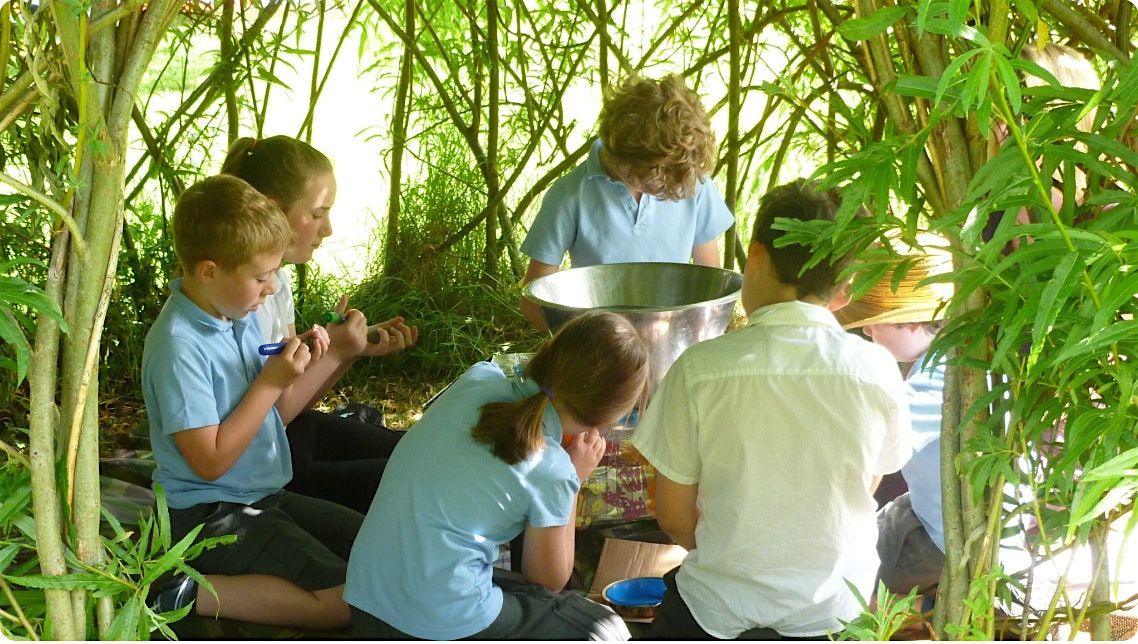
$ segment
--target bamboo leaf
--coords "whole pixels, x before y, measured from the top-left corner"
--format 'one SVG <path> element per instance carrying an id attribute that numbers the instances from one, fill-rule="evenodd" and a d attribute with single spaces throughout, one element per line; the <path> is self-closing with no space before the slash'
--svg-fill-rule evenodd
<path id="1" fill-rule="evenodd" d="M 25 587 L 46 590 L 85 590 L 95 592 L 103 591 L 108 592 L 120 592 L 125 589 L 132 588 L 129 584 L 119 579 L 93 573 L 74 573 L 65 575 L 51 576 L 44 575 L 22 576 L 2 576 L 10 583 Z"/>
<path id="2" fill-rule="evenodd" d="M 857 41 L 863 41 L 882 33 L 906 15 L 909 11 L 908 6 L 885 6 L 868 16 L 853 19 L 842 23 L 838 28 L 839 33 L 846 39 Z"/>
<path id="3" fill-rule="evenodd" d="M 103 639 L 114 641 L 133 641 L 145 639 L 148 633 L 140 632 L 139 625 L 140 600 L 137 594 L 129 597 L 123 605 L 119 607 L 110 627 Z"/>
<path id="4" fill-rule="evenodd" d="M 897 94 L 930 100 L 934 100 L 937 95 L 938 79 L 927 76 L 908 74 L 901 74 L 894 83 L 893 89 Z"/>
<path id="5" fill-rule="evenodd" d="M 1013 68 L 1008 60 L 1001 56 L 997 55 L 993 57 L 995 64 L 995 70 L 998 77 L 1003 85 L 1003 89 L 1007 92 L 1008 100 L 1013 113 L 1018 115 L 1022 109 L 1022 94 L 1020 90 L 1019 80 Z"/>
<path id="6" fill-rule="evenodd" d="M 192 546 L 195 539 L 203 526 L 199 525 L 193 529 L 181 540 L 171 548 L 157 561 L 151 565 L 139 583 L 141 585 L 150 585 L 159 577 L 184 559 L 186 551 Z"/>
<path id="7" fill-rule="evenodd" d="M 1138 471 L 1134 470 L 1138 467 L 1138 447 L 1122 453 L 1084 474 L 1083 481 L 1094 481 L 1112 478 L 1138 477 Z"/>
<path id="8" fill-rule="evenodd" d="M 934 101 L 938 104 L 942 102 L 944 96 L 949 87 L 958 83 L 962 80 L 958 75 L 959 71 L 973 58 L 982 52 L 978 49 L 972 49 L 959 56 L 951 61 L 942 74 L 937 86 L 935 97 Z M 966 99 L 962 97 L 961 102 L 967 104 Z"/>
<path id="9" fill-rule="evenodd" d="M 1032 346 L 1028 356 L 1027 367 L 1029 372 L 1038 359 L 1044 347 L 1044 338 L 1051 333 L 1053 324 L 1067 298 L 1078 282 L 1079 271 L 1075 270 L 1081 259 L 1078 254 L 1071 253 L 1063 257 L 1055 269 L 1053 277 L 1044 288 L 1037 310 L 1032 331 Z"/>

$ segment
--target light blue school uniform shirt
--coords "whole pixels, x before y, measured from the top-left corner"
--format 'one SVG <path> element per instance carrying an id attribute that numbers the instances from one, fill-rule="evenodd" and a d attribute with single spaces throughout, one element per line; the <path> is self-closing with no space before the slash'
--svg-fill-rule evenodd
<path id="1" fill-rule="evenodd" d="M 906 382 L 912 427 L 912 437 L 914 453 L 910 461 L 900 470 L 908 486 L 913 511 L 933 541 L 943 552 L 945 548 L 943 525 L 940 461 L 940 439 L 945 368 L 943 361 L 931 367 L 925 363 L 928 354 L 922 356 L 912 368 Z"/>
<path id="2" fill-rule="evenodd" d="M 398 444 L 387 465 L 382 481 L 350 554 L 344 600 L 409 635 L 424 639 L 447 640 L 464 638 L 484 630 L 499 616 L 503 603 L 502 590 L 492 584 L 492 566 L 500 545 L 519 535 L 527 523 L 536 527 L 567 526 L 580 483 L 566 451 L 560 446 L 562 427 L 552 405 L 547 405 L 542 422 L 546 445 L 526 460 L 510 466 L 493 454 L 489 445 L 475 442 L 470 433 L 485 403 L 520 400 L 539 391 L 536 383 L 508 379 L 496 365 L 486 362 L 475 364 L 429 407 L 421 419 Z"/>
<path id="3" fill-rule="evenodd" d="M 702 177 L 692 198 L 676 201 L 663 200 L 645 193 L 639 203 L 635 201 L 624 184 L 610 177 L 601 166 L 599 155 L 602 143 L 599 139 L 594 142 L 586 160 L 552 185 L 545 195 L 540 209 L 521 248 L 528 257 L 543 263 L 560 267 L 565 253 L 569 253 L 572 267 L 631 262 L 689 262 L 694 247 L 716 239 L 733 224 L 733 217 L 711 178 Z"/>
<path id="4" fill-rule="evenodd" d="M 293 476 L 284 424 L 275 407 L 271 409 L 245 451 L 228 471 L 214 481 L 205 480 L 194 472 L 175 444 L 173 434 L 180 431 L 218 424 L 230 414 L 242 399 L 261 370 L 266 359 L 256 351 L 263 340 L 257 320 L 252 314 L 237 320 L 223 320 L 207 313 L 185 295 L 180 277 L 171 283 L 171 295 L 146 336 L 142 373 L 144 399 L 149 422 L 151 443 L 157 466 L 152 479 L 165 489 L 170 507 L 179 509 L 220 501 L 250 504 L 279 491 Z"/>

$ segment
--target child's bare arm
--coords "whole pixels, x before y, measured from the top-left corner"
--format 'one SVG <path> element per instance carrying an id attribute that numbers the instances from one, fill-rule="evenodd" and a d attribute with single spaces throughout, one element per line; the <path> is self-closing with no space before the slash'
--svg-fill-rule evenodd
<path id="1" fill-rule="evenodd" d="M 328 339 L 327 350 L 322 356 L 312 361 L 296 382 L 283 393 L 277 404 L 277 408 L 284 422 L 288 424 L 300 413 L 309 408 L 325 394 L 353 362 L 367 342 L 366 337 L 367 330 L 366 319 L 360 311 L 353 309 L 347 311 L 347 319 L 343 322 L 330 325 L 327 331 Z"/>
<path id="2" fill-rule="evenodd" d="M 530 300 L 523 295 L 520 299 L 520 309 L 524 316 L 536 327 L 541 330 L 548 330 L 548 324 L 545 319 L 538 304 Z M 548 264 L 531 259 L 525 275 L 522 281 L 523 286 L 536 279 L 558 272 L 559 267 Z"/>
<path id="3" fill-rule="evenodd" d="M 534 527 L 527 524 L 524 534 L 524 547 L 522 553 L 522 574 L 527 582 L 543 586 L 554 592 L 562 591 L 572 574 L 575 543 L 576 503 L 565 526 L 541 527 Z"/>
<path id="4" fill-rule="evenodd" d="M 543 527 L 525 526 L 522 572 L 527 581 L 544 586 L 554 592 L 561 592 L 573 571 L 575 548 L 576 503 L 573 503 L 567 523 L 562 526 Z M 573 440 L 566 449 L 580 481 L 587 479 L 596 468 L 604 454 L 606 442 L 596 429 L 592 429 L 574 436 Z"/>
<path id="5" fill-rule="evenodd" d="M 721 260 L 717 240 L 713 240 L 696 246 L 692 249 L 692 259 L 694 264 L 709 266 L 717 268 L 721 266 Z"/>
<path id="6" fill-rule="evenodd" d="M 656 512 L 660 527 L 677 544 L 689 550 L 695 549 L 695 530 L 699 515 L 697 503 L 698 493 L 698 484 L 692 485 L 679 484 L 656 472 Z"/>
<path id="7" fill-rule="evenodd" d="M 207 480 L 215 480 L 225 474 L 241 456 L 282 394 L 303 371 L 310 359 L 309 349 L 297 338 L 292 338 L 280 354 L 267 359 L 264 367 L 233 411 L 219 424 L 182 430 L 173 434 L 174 441 L 182 455 L 197 475 Z"/>

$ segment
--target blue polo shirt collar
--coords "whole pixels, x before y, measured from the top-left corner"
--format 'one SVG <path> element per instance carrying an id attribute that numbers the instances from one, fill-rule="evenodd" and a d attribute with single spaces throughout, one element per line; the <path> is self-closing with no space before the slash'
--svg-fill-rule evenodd
<path id="1" fill-rule="evenodd" d="M 782 302 L 761 307 L 752 312 L 748 319 L 747 326 L 779 326 L 792 325 L 796 326 L 813 325 L 833 328 L 837 330 L 842 330 L 840 325 L 832 313 L 824 307 L 797 300 L 787 302 Z"/>
<path id="2" fill-rule="evenodd" d="M 599 159 L 599 153 L 602 147 L 602 140 L 598 138 L 594 140 L 585 162 L 585 173 L 587 178 L 592 179 L 606 179 L 613 183 L 619 183 L 607 174 L 602 165 Z"/>
<path id="3" fill-rule="evenodd" d="M 186 295 L 182 290 L 183 278 L 176 278 L 170 283 L 171 293 L 171 301 L 182 311 L 185 316 L 196 324 L 210 328 L 220 332 L 228 332 L 234 327 L 235 321 L 218 318 L 208 313 Z M 245 320 L 237 320 L 236 324 L 243 324 Z"/>

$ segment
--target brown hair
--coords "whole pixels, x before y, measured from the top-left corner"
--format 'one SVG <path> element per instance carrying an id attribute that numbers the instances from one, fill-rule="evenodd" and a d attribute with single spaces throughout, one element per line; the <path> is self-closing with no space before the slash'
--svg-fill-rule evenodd
<path id="1" fill-rule="evenodd" d="M 179 198 L 175 207 L 172 222 L 175 251 L 184 272 L 189 274 L 198 263 L 205 260 L 213 261 L 223 268 L 232 269 L 263 253 L 284 251 L 292 241 L 293 234 L 286 218 L 281 210 L 274 202 L 241 179 L 227 175 L 217 175 L 201 181 L 187 189 Z"/>
<path id="2" fill-rule="evenodd" d="M 541 347 L 526 366 L 525 377 L 534 381 L 541 387 L 541 391 L 515 402 L 489 403 L 483 406 L 479 420 L 471 432 L 475 441 L 491 445 L 493 453 L 508 464 L 518 463 L 540 449 L 544 443 L 542 421 L 547 402 L 556 398 L 575 419 L 588 426 L 598 426 L 614 422 L 636 402 L 643 402 L 649 385 L 650 367 L 647 348 L 629 321 L 613 313 L 601 311 L 589 311 L 564 324 L 552 339 Z"/>
<path id="3" fill-rule="evenodd" d="M 672 74 L 655 81 L 632 76 L 610 89 L 606 94 L 598 124 L 602 147 L 599 157 L 607 172 L 647 193 L 662 199 L 675 200 L 689 198 L 694 194 L 699 181 L 714 170 L 716 147 L 709 119 L 696 94 L 686 86 L 680 76 Z"/>
<path id="4" fill-rule="evenodd" d="M 274 200 L 285 211 L 302 197 L 310 179 L 315 175 L 332 172 L 332 164 L 326 156 L 309 144 L 284 134 L 261 139 L 243 137 L 233 143 L 228 151 L 221 172 L 243 179 L 259 191 Z"/>
<path id="5" fill-rule="evenodd" d="M 813 183 L 801 178 L 768 191 L 761 199 L 752 234 L 751 244 L 762 244 L 767 250 L 779 281 L 796 288 L 798 299 L 813 296 L 828 300 L 834 295 L 841 272 L 853 260 L 852 253 L 842 257 L 824 259 L 803 272 L 814 252 L 808 245 L 794 244 L 777 247 L 775 241 L 784 233 L 771 227 L 775 218 L 785 218 L 803 221 L 833 221 L 840 203 L 840 195 L 834 190 L 818 191 Z"/>

